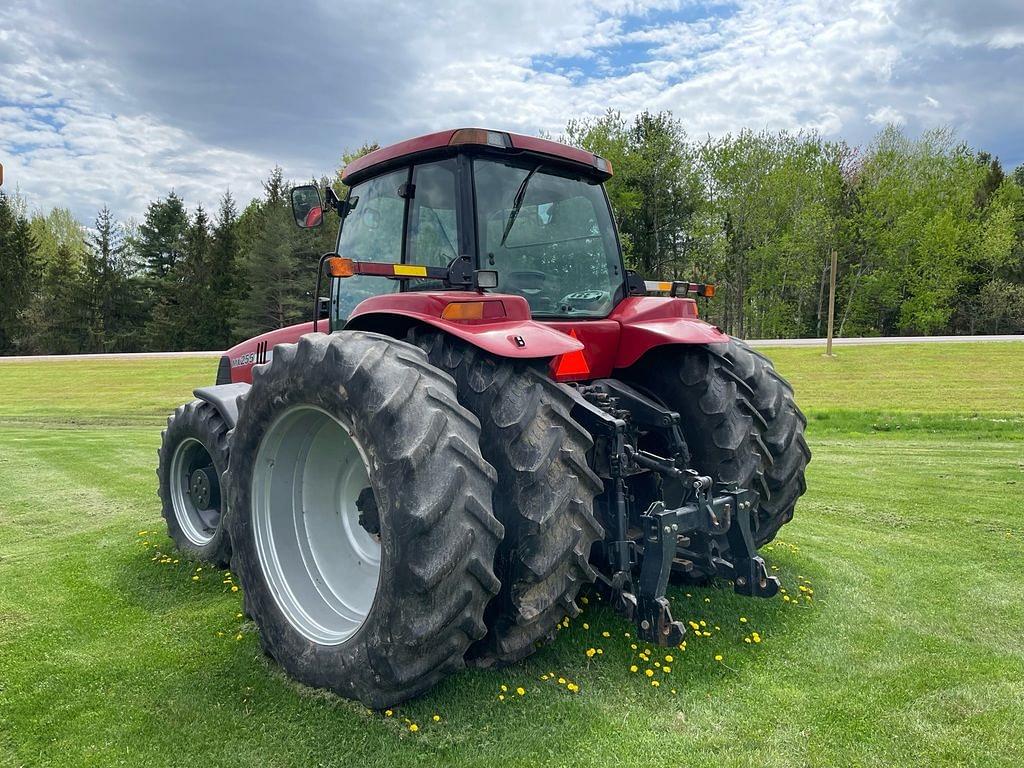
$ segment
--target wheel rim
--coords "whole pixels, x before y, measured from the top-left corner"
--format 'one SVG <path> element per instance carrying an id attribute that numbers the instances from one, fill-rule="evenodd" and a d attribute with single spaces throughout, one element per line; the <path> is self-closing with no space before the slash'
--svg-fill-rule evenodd
<path id="1" fill-rule="evenodd" d="M 310 406 L 295 406 L 282 413 L 268 428 L 261 441 L 253 471 L 252 492 L 252 517 L 257 553 L 272 596 L 292 627 L 306 638 L 324 646 L 344 643 L 362 626 L 377 594 L 381 557 L 380 536 L 367 532 L 360 523 L 359 495 L 370 486 L 365 455 L 352 433 L 349 425 L 321 409 Z"/>
<path id="2" fill-rule="evenodd" d="M 179 527 L 189 541 L 200 547 L 207 545 L 213 538 L 220 524 L 221 514 L 220 505 L 219 482 L 210 454 L 200 441 L 193 438 L 185 438 L 177 446 L 172 457 L 170 475 L 170 492 L 173 510 Z"/>

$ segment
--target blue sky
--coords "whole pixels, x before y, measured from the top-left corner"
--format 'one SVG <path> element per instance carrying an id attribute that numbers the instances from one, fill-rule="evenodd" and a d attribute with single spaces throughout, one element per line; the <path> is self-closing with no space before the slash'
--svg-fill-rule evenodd
<path id="1" fill-rule="evenodd" d="M 371 2 L 122 2 L 83 0 L 9 0 L 0 7 L 0 160 L 5 166 L 5 190 L 19 189 L 34 209 L 65 204 L 87 221 L 104 202 L 121 218 L 141 216 L 146 202 L 175 188 L 190 204 L 213 205 L 227 187 L 243 202 L 260 191 L 260 181 L 276 163 L 293 179 L 333 170 L 343 152 L 370 140 L 383 143 L 450 126 L 481 125 L 558 135 L 568 119 L 616 109 L 630 115 L 643 109 L 672 110 L 694 138 L 753 128 L 816 130 L 828 137 L 863 144 L 887 122 L 901 123 L 911 134 L 949 123 L 968 144 L 997 154 L 1009 169 L 1024 161 L 1024 3 L 1019 0 L 787 0 L 713 2 L 616 0 Z"/>

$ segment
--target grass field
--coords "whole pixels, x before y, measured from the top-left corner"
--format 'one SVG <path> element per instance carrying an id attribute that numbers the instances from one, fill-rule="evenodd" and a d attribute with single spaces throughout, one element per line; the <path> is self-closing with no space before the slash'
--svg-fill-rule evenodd
<path id="1" fill-rule="evenodd" d="M 0 363 L 0 766 L 344 766 L 935 765 L 1018 766 L 1024 756 L 1024 344 L 843 347 L 834 361 L 814 349 L 779 349 L 772 353 L 808 415 L 812 459 L 808 492 L 767 556 L 793 600 L 755 601 L 734 596 L 726 586 L 672 591 L 677 617 L 703 624 L 710 637 L 690 637 L 685 651 L 657 651 L 645 664 L 631 647 L 631 627 L 592 599 L 554 644 L 511 670 L 464 672 L 389 716 L 292 683 L 261 654 L 253 626 L 240 618 L 241 598 L 221 574 L 159 553 L 169 552 L 155 493 L 155 451 L 164 417 L 197 385 L 212 382 L 216 362 L 209 359 L 87 363 Z M 557 683 L 559 677 L 580 685 L 578 694 Z"/>

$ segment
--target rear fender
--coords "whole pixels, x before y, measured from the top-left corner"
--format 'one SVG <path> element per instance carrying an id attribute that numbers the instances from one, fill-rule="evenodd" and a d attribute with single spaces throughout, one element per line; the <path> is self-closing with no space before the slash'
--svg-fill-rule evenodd
<path id="1" fill-rule="evenodd" d="M 632 365 L 651 349 L 667 345 L 694 345 L 723 344 L 729 342 L 729 336 L 713 325 L 698 318 L 695 299 L 663 297 L 629 297 L 620 303 L 609 317 L 618 321 L 621 327 L 619 345 L 614 368 L 626 368 Z"/>
<path id="2" fill-rule="evenodd" d="M 582 349 L 583 343 L 531 318 L 529 306 L 524 297 L 501 294 L 484 294 L 460 291 L 439 292 L 407 292 L 370 297 L 357 306 L 345 326 L 345 330 L 362 330 L 382 332 L 394 335 L 418 323 L 434 327 L 498 357 L 524 359 L 549 358 Z M 460 302 L 500 302 L 504 317 L 482 320 L 453 321 L 441 317 L 446 306 Z"/>
<path id="3" fill-rule="evenodd" d="M 267 332 L 242 342 L 228 350 L 225 354 L 229 361 L 230 379 L 232 383 L 244 382 L 251 383 L 253 366 L 269 362 L 272 358 L 274 346 L 278 344 L 295 343 L 304 335 L 313 332 L 313 322 L 307 322 Z M 326 331 L 326 323 L 321 323 L 321 327 Z"/>

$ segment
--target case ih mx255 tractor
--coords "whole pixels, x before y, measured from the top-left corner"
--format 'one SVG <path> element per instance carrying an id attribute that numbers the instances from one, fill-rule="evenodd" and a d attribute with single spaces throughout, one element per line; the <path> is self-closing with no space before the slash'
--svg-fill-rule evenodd
<path id="1" fill-rule="evenodd" d="M 268 333 L 232 348 L 221 360 L 216 386 L 202 388 L 169 419 L 160 451 L 160 492 L 170 535 L 183 551 L 234 570 L 265 650 L 298 680 L 381 708 L 415 696 L 465 665 L 512 664 L 551 639 L 560 620 L 578 614 L 577 593 L 594 582 L 648 643 L 677 645 L 687 630 L 672 617 L 665 590 L 671 578 L 727 578 L 741 594 L 770 598 L 779 588 L 756 552 L 793 514 L 810 456 L 791 389 L 765 358 L 698 317 L 695 295 L 708 295 L 711 285 L 647 282 L 625 269 L 604 185 L 613 170 L 601 157 L 543 139 L 465 128 L 432 134 L 372 152 L 345 168 L 346 199 L 305 186 L 292 190 L 296 224 L 318 227 L 332 209 L 341 219 L 336 251 L 321 258 L 316 295 L 326 272 L 330 298 L 317 299 L 313 321 Z"/>

